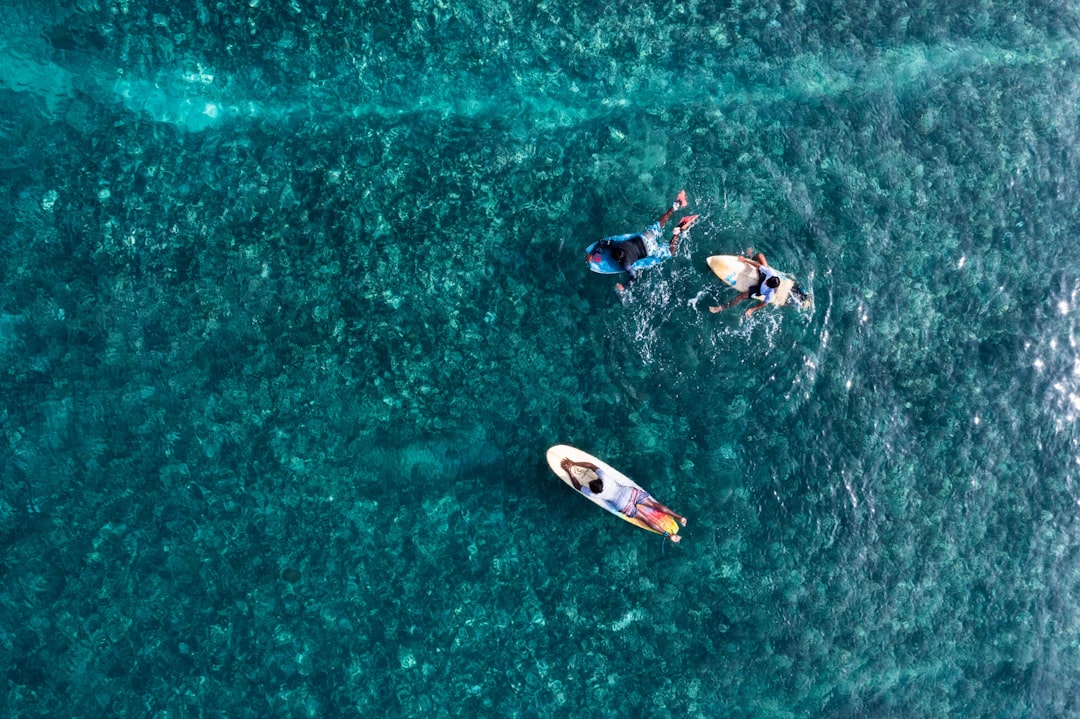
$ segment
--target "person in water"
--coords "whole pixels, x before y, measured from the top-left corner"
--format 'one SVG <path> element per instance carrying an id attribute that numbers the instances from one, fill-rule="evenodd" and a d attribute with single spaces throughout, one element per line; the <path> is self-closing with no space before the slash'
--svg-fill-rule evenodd
<path id="1" fill-rule="evenodd" d="M 661 523 L 663 515 L 671 516 L 683 526 L 687 525 L 687 520 L 654 499 L 648 492 L 634 485 L 620 483 L 614 478 L 607 476 L 605 471 L 592 462 L 576 462 L 564 457 L 560 464 L 578 491 L 601 500 L 613 510 L 630 518 L 640 520 L 656 531 L 667 536 L 674 542 L 682 541 L 680 536 L 666 532 Z"/>
<path id="2" fill-rule="evenodd" d="M 634 267 L 635 263 L 647 257 L 654 257 L 664 261 L 675 254 L 681 234 L 697 217 L 691 216 L 682 218 L 673 230 L 670 241 L 665 244 L 658 242 L 664 227 L 675 211 L 687 206 L 688 202 L 685 190 L 680 190 L 671 207 L 641 233 L 612 236 L 600 240 L 596 248 L 609 250 L 613 260 L 621 266 L 628 274 L 627 287 L 637 279 L 637 271 Z M 616 285 L 616 289 L 621 292 L 625 289 L 621 283 Z"/>
<path id="3" fill-rule="evenodd" d="M 741 293 L 731 301 L 723 305 L 710 307 L 711 313 L 718 313 L 748 299 L 758 299 L 760 303 L 748 309 L 744 315 L 748 317 L 771 302 L 780 285 L 781 277 L 769 266 L 763 253 L 758 252 L 753 259 L 740 256 L 739 260 L 758 269 L 758 282 L 746 291 Z"/>

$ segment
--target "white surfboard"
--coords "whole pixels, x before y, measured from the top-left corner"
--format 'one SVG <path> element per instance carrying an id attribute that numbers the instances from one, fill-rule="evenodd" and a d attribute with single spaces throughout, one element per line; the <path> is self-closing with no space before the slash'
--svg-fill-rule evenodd
<path id="1" fill-rule="evenodd" d="M 625 475 L 597 458 L 583 451 L 567 445 L 557 445 L 550 448 L 547 452 L 547 459 L 549 466 L 558 477 L 578 494 L 588 499 L 610 513 L 630 523 L 652 532 L 663 534 L 638 518 L 632 518 L 612 509 L 608 504 L 593 496 L 580 492 L 575 486 L 569 475 L 560 466 L 563 459 L 569 459 L 575 462 L 589 462 L 600 468 L 606 476 L 621 484 L 630 485 L 639 489 L 644 489 Z M 680 525 L 671 515 L 665 515 L 664 528 L 667 534 L 674 535 L 678 533 Z"/>

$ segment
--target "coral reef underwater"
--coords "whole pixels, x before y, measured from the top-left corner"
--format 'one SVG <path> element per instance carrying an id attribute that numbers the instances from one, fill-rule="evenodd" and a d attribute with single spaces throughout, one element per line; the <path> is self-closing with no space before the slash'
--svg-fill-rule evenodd
<path id="1" fill-rule="evenodd" d="M 0 702 L 12 716 L 495 716 L 804 717 L 1077 716 L 1077 449 L 1080 382 L 1077 378 L 1078 13 L 1068 5 L 1031 3 L 710 2 L 337 2 L 322 0 L 169 3 L 83 0 L 69 4 L 29 3 L 0 9 L 0 473 Z M 577 500 L 545 467 L 544 450 L 565 441 L 615 464 L 691 520 L 677 548 Z M 588 242 L 644 227 L 682 186 L 702 218 L 673 259 L 647 272 L 623 300 L 581 258 Z M 813 291 L 814 311 L 709 314 L 707 305 L 730 298 L 703 260 L 753 246 Z"/>

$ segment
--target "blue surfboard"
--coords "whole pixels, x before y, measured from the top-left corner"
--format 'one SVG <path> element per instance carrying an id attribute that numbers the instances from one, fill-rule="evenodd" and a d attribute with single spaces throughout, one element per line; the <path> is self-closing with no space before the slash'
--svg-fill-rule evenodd
<path id="1" fill-rule="evenodd" d="M 614 274 L 626 272 L 625 268 L 613 259 L 609 248 L 598 248 L 599 242 L 595 242 L 586 249 L 586 257 L 590 271 L 602 274 Z M 664 261 L 660 258 L 648 256 L 639 260 L 631 266 L 636 270 L 644 269 Z"/>

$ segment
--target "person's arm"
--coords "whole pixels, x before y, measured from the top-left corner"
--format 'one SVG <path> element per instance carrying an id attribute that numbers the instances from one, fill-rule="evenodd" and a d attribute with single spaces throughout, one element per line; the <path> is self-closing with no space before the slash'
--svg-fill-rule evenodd
<path id="1" fill-rule="evenodd" d="M 745 312 L 744 316 L 749 317 L 755 312 L 765 307 L 768 303 L 763 302 L 750 308 Z"/>
<path id="2" fill-rule="evenodd" d="M 749 298 L 749 292 L 747 291 L 739 294 L 736 298 L 729 302 L 719 306 L 712 306 L 709 308 L 711 313 L 717 313 L 730 308 Z"/>

